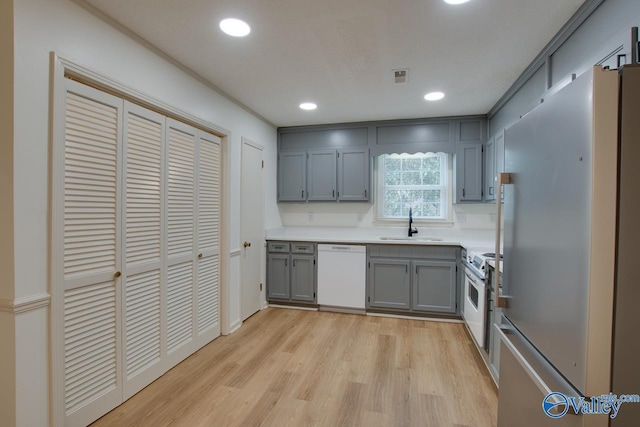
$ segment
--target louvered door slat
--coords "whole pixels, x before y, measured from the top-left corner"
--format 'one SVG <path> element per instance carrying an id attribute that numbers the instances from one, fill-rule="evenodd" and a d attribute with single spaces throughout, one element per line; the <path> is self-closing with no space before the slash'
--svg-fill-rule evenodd
<path id="1" fill-rule="evenodd" d="M 193 272 L 193 262 L 189 261 L 168 267 L 167 282 L 167 347 L 169 353 L 175 352 L 182 346 L 191 342 L 193 338 L 192 330 L 193 326 L 193 285 L 194 281 Z"/>
<path id="2" fill-rule="evenodd" d="M 219 308 L 219 259 L 221 203 L 221 152 L 220 139 L 200 131 L 198 142 L 198 175 L 197 196 L 198 216 L 197 220 L 198 240 L 198 252 L 204 255 L 197 261 L 197 311 L 196 328 L 198 336 L 198 347 L 203 345 L 220 335 Z"/>
<path id="3" fill-rule="evenodd" d="M 169 257 L 176 255 L 193 253 L 194 249 L 195 178 L 195 135 L 174 128 L 170 126 L 168 130 L 168 159 L 167 182 L 167 221 L 168 235 L 167 248 Z"/>
<path id="4" fill-rule="evenodd" d="M 120 352 L 120 291 L 116 279 L 109 279 L 120 267 L 120 188 L 121 124 L 123 100 L 69 80 L 66 84 L 65 106 L 64 153 L 59 164 L 62 168 L 62 216 L 59 225 L 62 231 L 62 260 L 64 287 L 61 302 L 61 312 L 63 333 L 62 360 L 64 371 L 61 387 L 64 397 L 65 425 L 85 425 L 118 405 L 122 399 Z"/>
<path id="5" fill-rule="evenodd" d="M 198 316 L 197 327 L 198 333 L 202 333 L 212 328 L 219 327 L 219 314 L 218 310 L 219 298 L 219 255 L 213 255 L 200 261 L 198 267 L 198 289 L 197 310 Z"/>
<path id="6" fill-rule="evenodd" d="M 106 282 L 67 291 L 65 297 L 65 390 L 66 410 L 68 415 L 79 409 L 87 402 L 105 393 L 116 389 L 117 383 L 116 304 L 116 292 L 112 282 Z"/>
<path id="7" fill-rule="evenodd" d="M 219 244 L 220 210 L 220 183 L 221 163 L 220 159 L 221 155 L 220 144 L 218 140 L 212 140 L 201 138 L 199 142 L 198 179 L 198 247 L 200 251 L 218 248 Z"/>
<path id="8" fill-rule="evenodd" d="M 79 242 L 96 242 L 103 236 L 111 236 L 114 243 L 116 232 L 117 175 L 118 110 L 73 93 L 68 93 L 66 101 L 67 123 L 65 138 L 65 174 L 64 263 L 65 279 L 116 270 L 116 244 L 84 246 L 86 250 L 82 253 L 71 252 Z M 96 168 L 105 171 L 104 175 L 95 175 Z M 101 138 L 92 137 L 97 131 L 101 134 Z"/>
<path id="9" fill-rule="evenodd" d="M 125 227 L 124 232 L 125 266 L 124 289 L 125 296 L 124 309 L 124 399 L 128 398 L 165 372 L 162 357 L 162 262 L 163 204 L 164 136 L 165 118 L 153 111 L 125 102 L 125 159 Z"/>
<path id="10" fill-rule="evenodd" d="M 127 326 L 126 335 L 126 378 L 130 379 L 146 367 L 158 362 L 161 356 L 160 337 L 160 269 L 153 271 L 127 277 L 126 308 L 126 322 Z"/>
<path id="11" fill-rule="evenodd" d="M 161 190 L 163 121 L 159 117 L 155 121 L 141 117 L 127 110 L 126 121 L 127 136 L 126 141 L 127 148 L 126 153 L 126 255 L 127 267 L 146 262 L 160 262 L 161 205 Z M 142 246 L 134 244 L 141 239 L 148 243 Z"/>

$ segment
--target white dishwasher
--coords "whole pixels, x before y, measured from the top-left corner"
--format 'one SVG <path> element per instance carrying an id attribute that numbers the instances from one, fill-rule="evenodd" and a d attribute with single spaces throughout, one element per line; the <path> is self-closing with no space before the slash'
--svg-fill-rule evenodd
<path id="1" fill-rule="evenodd" d="M 366 246 L 359 245 L 319 244 L 318 249 L 318 268 L 317 301 L 319 305 L 324 306 L 365 309 L 366 265 Z"/>

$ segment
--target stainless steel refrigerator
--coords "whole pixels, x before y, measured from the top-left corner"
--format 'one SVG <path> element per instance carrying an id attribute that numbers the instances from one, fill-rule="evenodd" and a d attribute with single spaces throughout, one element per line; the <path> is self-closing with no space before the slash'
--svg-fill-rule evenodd
<path id="1" fill-rule="evenodd" d="M 544 102 L 505 131 L 505 169 L 504 202 L 501 213 L 504 219 L 503 323 L 495 326 L 501 338 L 498 427 L 581 426 L 640 426 L 640 403 L 623 403 L 614 419 L 610 417 L 613 409 L 597 405 L 607 399 L 591 401 L 591 396 L 640 394 L 640 278 L 634 276 L 640 269 L 640 252 L 635 251 L 640 243 L 640 79 L 640 66 L 630 65 L 617 70 L 604 70 L 598 67 L 583 74 L 557 92 L 545 97 Z M 591 410 L 610 413 L 586 414 Z"/>

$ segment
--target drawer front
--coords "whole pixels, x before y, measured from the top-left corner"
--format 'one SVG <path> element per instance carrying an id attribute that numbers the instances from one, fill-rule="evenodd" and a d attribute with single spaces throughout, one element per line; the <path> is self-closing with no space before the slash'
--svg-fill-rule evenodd
<path id="1" fill-rule="evenodd" d="M 400 245 L 388 244 L 386 245 L 368 245 L 367 250 L 370 257 L 398 258 L 413 259 L 432 259 L 457 260 L 460 248 L 451 246 L 427 245 Z"/>
<path id="2" fill-rule="evenodd" d="M 268 252 L 273 253 L 289 253 L 290 251 L 290 245 L 289 243 L 277 242 L 269 242 L 268 245 Z"/>
<path id="3" fill-rule="evenodd" d="M 315 253 L 314 249 L 314 245 L 310 243 L 292 243 L 291 246 L 291 251 L 292 253 L 301 254 L 313 254 Z"/>

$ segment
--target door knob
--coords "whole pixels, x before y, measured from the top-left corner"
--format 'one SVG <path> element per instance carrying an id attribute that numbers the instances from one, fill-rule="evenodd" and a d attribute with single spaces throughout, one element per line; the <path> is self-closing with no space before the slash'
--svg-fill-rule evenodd
<path id="1" fill-rule="evenodd" d="M 202 258 L 203 256 L 202 252 L 201 254 L 200 252 L 198 255 L 198 258 Z"/>
<path id="2" fill-rule="evenodd" d="M 244 247 L 245 248 L 252 246 L 251 245 L 251 244 L 252 243 L 248 242 L 245 241 L 243 245 Z"/>

